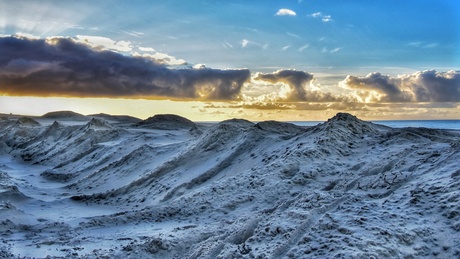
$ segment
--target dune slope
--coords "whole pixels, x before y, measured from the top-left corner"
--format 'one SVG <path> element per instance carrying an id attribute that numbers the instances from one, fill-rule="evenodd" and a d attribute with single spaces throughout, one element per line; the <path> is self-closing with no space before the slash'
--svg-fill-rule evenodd
<path id="1" fill-rule="evenodd" d="M 349 114 L 340 113 L 322 124 L 311 127 L 301 127 L 291 124 L 272 121 L 256 123 L 235 119 L 209 125 L 196 123 L 175 115 L 158 115 L 143 121 L 123 119 L 123 123 L 113 123 L 114 118 L 107 115 L 85 119 L 70 112 L 50 114 L 57 121 L 46 126 L 29 119 L 0 121 L 0 230 L 1 234 L 0 257 L 21 256 L 58 256 L 97 258 L 103 256 L 131 258 L 263 258 L 372 257 L 411 258 L 460 257 L 460 131 L 419 128 L 396 129 L 363 121 Z"/>

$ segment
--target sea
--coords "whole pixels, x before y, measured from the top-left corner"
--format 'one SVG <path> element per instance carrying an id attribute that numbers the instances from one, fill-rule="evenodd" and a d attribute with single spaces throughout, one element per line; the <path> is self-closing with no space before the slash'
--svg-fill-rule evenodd
<path id="1" fill-rule="evenodd" d="M 377 120 L 375 121 L 371 121 L 372 123 L 379 124 L 395 128 L 416 127 L 420 127 L 436 129 L 441 129 L 460 130 L 460 120 Z M 297 121 L 293 122 L 289 122 L 301 126 L 314 126 L 323 123 L 322 121 Z"/>

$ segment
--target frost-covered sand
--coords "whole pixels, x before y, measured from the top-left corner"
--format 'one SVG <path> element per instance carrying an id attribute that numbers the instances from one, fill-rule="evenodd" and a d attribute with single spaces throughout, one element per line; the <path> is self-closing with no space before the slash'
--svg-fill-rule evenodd
<path id="1" fill-rule="evenodd" d="M 57 112 L 34 118 L 4 115 L 0 120 L 0 258 L 16 256 L 44 257 L 49 256 L 98 258 L 106 256 L 113 258 L 308 258 L 312 257 L 363 258 L 451 258 L 460 256 L 460 131 L 419 128 L 394 129 L 360 120 L 348 114 L 338 114 L 326 122 L 312 127 L 303 127 L 272 121 L 256 123 L 235 119 L 213 124 L 198 124 L 176 115 L 159 115 L 143 121 L 130 117 L 101 114 L 84 116 L 70 112 Z"/>

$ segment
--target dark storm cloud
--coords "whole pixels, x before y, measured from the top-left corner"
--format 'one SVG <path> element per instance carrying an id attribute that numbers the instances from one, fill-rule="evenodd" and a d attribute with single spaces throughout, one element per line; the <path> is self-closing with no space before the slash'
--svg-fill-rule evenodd
<path id="1" fill-rule="evenodd" d="M 371 73 L 365 77 L 349 76 L 342 82 L 345 87 L 351 89 L 358 90 L 360 96 L 364 99 L 372 96 L 371 90 L 376 91 L 384 96 L 378 101 L 385 102 L 460 102 L 460 71 L 438 72 L 434 70 L 429 70 L 396 77 L 391 77 L 377 73 Z"/>
<path id="2" fill-rule="evenodd" d="M 250 70 L 190 69 L 172 69 L 150 59 L 140 57 L 126 56 L 110 51 L 103 51 L 97 50 L 68 38 L 36 39 L 13 37 L 2 37 L 0 41 L 0 93 L 19 96 L 29 95 L 34 96 L 68 96 L 91 97 L 115 97 L 193 99 L 222 100 L 229 100 L 239 98 L 242 85 L 250 79 Z"/>

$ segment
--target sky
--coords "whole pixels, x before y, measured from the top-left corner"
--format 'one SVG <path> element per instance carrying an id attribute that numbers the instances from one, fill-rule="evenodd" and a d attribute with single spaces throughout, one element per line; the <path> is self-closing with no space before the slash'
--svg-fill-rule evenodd
<path id="1" fill-rule="evenodd" d="M 123 114 L 144 118 L 163 113 L 174 113 L 196 121 L 218 121 L 233 118 L 242 118 L 254 121 L 268 120 L 291 121 L 325 120 L 338 112 L 348 112 L 364 119 L 460 119 L 460 10 L 460 0 L 348 0 L 276 0 L 272 1 L 150 0 L 111 0 L 89 1 L 20 0 L 16 1 L 0 0 L 0 113 L 14 113 L 38 115 L 57 110 L 71 110 L 84 114 L 100 113 Z"/>

